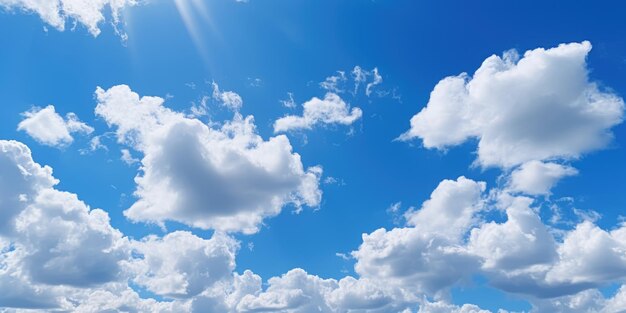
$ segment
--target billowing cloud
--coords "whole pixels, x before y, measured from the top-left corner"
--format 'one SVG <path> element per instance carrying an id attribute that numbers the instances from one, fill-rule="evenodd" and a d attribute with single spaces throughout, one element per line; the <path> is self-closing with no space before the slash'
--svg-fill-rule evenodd
<path id="1" fill-rule="evenodd" d="M 481 194 L 485 187 L 483 183 L 475 182 L 460 176 L 456 181 L 443 181 L 432 194 L 430 200 L 426 201 L 420 210 L 409 214 L 408 222 L 415 227 L 396 228 L 391 230 L 379 229 L 370 234 L 363 234 L 363 242 L 358 250 L 351 253 L 357 261 L 355 271 L 362 277 L 397 285 L 407 289 L 432 295 L 436 295 L 478 268 L 479 264 L 478 258 L 467 251 L 463 247 L 462 237 L 470 228 L 475 215 L 481 207 L 482 198 Z"/>
<path id="2" fill-rule="evenodd" d="M 440 236 L 450 239 L 454 241 L 458 241 L 473 223 L 475 218 L 476 213 L 483 209 L 483 193 L 486 187 L 485 182 L 477 182 L 460 176 L 457 180 L 443 180 L 432 193 L 429 200 L 425 201 L 422 207 L 417 211 L 411 210 L 404 214 L 408 225 L 413 226 L 423 234 Z"/>
<path id="3" fill-rule="evenodd" d="M 555 163 L 536 161 L 530 161 L 523 164 L 512 172 L 510 178 L 509 187 L 512 192 L 520 192 L 532 195 L 546 195 L 550 194 L 550 190 L 554 187 L 559 180 L 564 177 L 576 175 L 578 171 L 572 167 Z"/>
<path id="4" fill-rule="evenodd" d="M 428 105 L 411 119 L 411 128 L 399 138 L 405 140 L 420 138 L 426 148 L 445 149 L 462 143 L 473 137 L 478 140 L 478 163 L 484 167 L 495 166 L 510 167 L 534 160 L 563 159 L 577 158 L 587 152 L 604 147 L 613 138 L 609 128 L 623 121 L 624 101 L 612 92 L 603 90 L 595 83 L 589 80 L 586 58 L 591 49 L 590 42 L 561 44 L 557 48 L 546 49 L 540 48 L 528 51 L 520 58 L 515 51 L 510 51 L 499 57 L 494 55 L 486 59 L 473 76 L 465 74 L 445 78 L 439 82 L 431 93 Z"/>
<path id="5" fill-rule="evenodd" d="M 129 145 L 144 155 L 141 164 L 142 173 L 136 177 L 137 187 L 135 194 L 139 199 L 124 214 L 132 220 L 162 223 L 167 220 L 178 221 L 198 228 L 253 233 L 257 231 L 264 218 L 277 215 L 285 205 L 291 204 L 298 208 L 305 205 L 313 207 L 319 204 L 322 192 L 318 189 L 321 167 L 312 167 L 305 170 L 299 155 L 293 152 L 289 140 L 283 135 L 273 137 L 266 141 L 257 134 L 252 116 L 244 117 L 237 113 L 232 121 L 228 121 L 219 128 L 212 128 L 196 119 L 188 118 L 163 106 L 164 99 L 156 97 L 140 97 L 127 86 L 121 85 L 105 90 L 98 88 L 96 95 L 98 102 L 96 113 L 110 125 L 115 127 L 119 142 Z"/>
<path id="6" fill-rule="evenodd" d="M 30 0 L 0 0 L 0 6 L 7 10 L 14 10 L 37 14 L 47 24 L 63 32 L 68 21 L 72 21 L 82 25 L 95 37 L 99 35 L 101 31 L 99 27 L 101 23 L 105 21 L 105 11 L 110 10 L 112 19 L 111 22 L 116 28 L 120 22 L 123 9 L 138 4 L 137 0 L 48 0 L 44 1 Z"/>
<path id="7" fill-rule="evenodd" d="M 18 125 L 18 130 L 24 131 L 29 135 L 39 142 L 46 145 L 58 147 L 67 146 L 73 142 L 72 133 L 76 133 L 91 134 L 94 129 L 88 125 L 80 121 L 76 114 L 72 113 L 68 113 L 65 119 L 56 112 L 54 106 L 50 105 L 44 108 L 35 107 L 31 110 L 23 113 L 24 119 Z"/>
<path id="8" fill-rule="evenodd" d="M 542 222 L 540 218 L 531 207 L 532 199 L 520 197 L 511 199 L 506 209 L 507 221 L 502 223 L 489 222 L 471 230 L 471 235 L 469 241 L 469 250 L 473 253 L 480 256 L 484 259 L 482 267 L 488 271 L 493 269 L 505 272 L 512 270 L 517 270 L 543 264 L 549 264 L 555 261 L 557 257 L 556 248 L 556 242 L 546 226 Z"/>
<path id="9" fill-rule="evenodd" d="M 136 283 L 159 295 L 174 298 L 188 298 L 199 294 L 217 282 L 231 277 L 235 264 L 235 256 L 238 249 L 238 242 L 229 237 L 218 233 L 208 240 L 200 238 L 188 232 L 177 231 L 160 238 L 151 235 L 139 242 L 133 242 L 134 252 L 141 256 L 134 260 L 131 266 L 137 273 L 134 279 Z"/>
<path id="10" fill-rule="evenodd" d="M 290 115 L 277 119 L 274 124 L 274 133 L 292 131 L 290 130 L 310 129 L 317 125 L 331 125 L 335 124 L 346 125 L 350 125 L 362 117 L 362 112 L 360 108 L 355 107 L 351 109 L 347 103 L 337 94 L 330 92 L 325 95 L 324 99 L 315 97 L 303 104 L 303 116 Z"/>
<path id="11" fill-rule="evenodd" d="M 0 238 L 0 285 L 7 287 L 0 298 L 0 306 L 42 308 L 62 305 L 60 294 L 65 292 L 59 288 L 87 288 L 120 281 L 124 278 L 123 263 L 129 258 L 128 240 L 117 230 L 110 226 L 108 214 L 101 209 L 91 209 L 78 199 L 75 194 L 59 191 L 53 187 L 59 182 L 53 177 L 51 168 L 41 166 L 33 161 L 29 148 L 18 142 L 1 140 L 0 148 L 0 182 L 2 197 L 0 204 L 3 214 Z"/>

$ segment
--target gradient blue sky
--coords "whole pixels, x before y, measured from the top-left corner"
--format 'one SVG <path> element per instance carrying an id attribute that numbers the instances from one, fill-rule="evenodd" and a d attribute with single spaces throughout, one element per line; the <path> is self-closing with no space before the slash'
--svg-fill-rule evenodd
<path id="1" fill-rule="evenodd" d="M 93 208 L 102 208 L 111 216 L 111 225 L 135 240 L 152 233 L 160 236 L 175 230 L 188 230 L 206 239 L 214 232 L 167 221 L 167 233 L 157 226 L 131 222 L 121 213 L 133 204 L 138 164 L 129 166 L 119 159 L 122 146 L 112 137 L 102 138 L 108 150 L 88 151 L 90 137 L 111 131 L 103 119 L 94 115 L 96 86 L 107 88 L 124 83 L 140 95 L 166 97 L 166 107 L 183 112 L 212 92 L 211 81 L 243 98 L 242 115 L 253 115 L 259 134 L 266 139 L 273 136 L 273 121 L 287 114 L 301 114 L 300 104 L 314 97 L 325 96 L 318 83 L 340 70 L 349 72 L 357 65 L 368 70 L 377 68 L 384 80 L 371 96 L 344 94 L 344 101 L 363 110 L 363 117 L 350 126 L 330 125 L 286 134 L 305 167 L 320 165 L 324 168 L 320 189 L 324 192 L 319 208 L 306 208 L 297 215 L 289 205 L 278 216 L 267 218 L 256 235 L 232 234 L 242 243 L 236 259 L 236 272 L 250 269 L 265 279 L 299 268 L 319 277 L 340 279 L 354 273 L 354 259 L 345 260 L 335 254 L 356 251 L 362 242 L 361 234 L 403 225 L 387 208 L 401 201 L 401 211 L 421 206 L 441 180 L 463 176 L 487 183 L 488 190 L 502 185 L 502 169 L 474 167 L 476 139 L 442 151 L 422 148 L 421 139 L 405 142 L 393 140 L 410 128 L 409 120 L 428 103 L 430 92 L 442 78 L 464 72 L 473 73 L 488 56 L 515 49 L 521 53 L 540 47 L 551 48 L 563 43 L 590 41 L 593 47 L 587 58 L 590 79 L 619 96 L 626 93 L 626 3 L 619 1 L 483 1 L 479 4 L 468 1 L 251 0 L 246 3 L 224 0 L 202 1 L 207 17 L 196 11 L 185 21 L 173 1 L 152 1 L 124 9 L 123 18 L 127 41 L 119 38 L 108 23 L 101 24 L 102 33 L 95 38 L 81 24 L 61 32 L 43 22 L 38 15 L 5 8 L 0 16 L 0 139 L 14 139 L 29 145 L 36 163 L 50 165 L 60 182 L 56 189 L 70 191 Z M 620 224 L 626 203 L 624 192 L 626 173 L 626 126 L 620 124 L 611 128 L 615 138 L 607 147 L 568 161 L 580 174 L 565 178 L 552 191 L 551 200 L 571 197 L 571 202 L 563 203 L 564 220 L 578 221 L 571 208 L 600 213 L 597 225 L 610 231 Z M 16 127 L 27 110 L 52 104 L 62 116 L 71 111 L 96 130 L 91 136 L 75 135 L 73 144 L 59 149 L 41 144 Z M 520 311 L 533 309 L 527 297 L 500 291 L 478 272 L 467 283 L 451 286 L 451 304 L 473 303 L 484 309 Z M 214 104 L 211 109 L 213 121 L 229 119 L 232 113 Z M 612 296 L 621 283 L 619 279 L 598 287 L 607 297 Z M 291 92 L 299 108 L 287 109 L 279 101 L 287 99 Z M 340 183 L 323 183 L 326 177 L 333 177 Z M 540 213 L 546 222 L 550 215 L 549 209 Z M 494 214 L 495 221 L 503 221 L 503 215 Z M 142 289 L 142 296 L 155 295 Z M 571 230 L 576 224 L 562 227 Z"/>

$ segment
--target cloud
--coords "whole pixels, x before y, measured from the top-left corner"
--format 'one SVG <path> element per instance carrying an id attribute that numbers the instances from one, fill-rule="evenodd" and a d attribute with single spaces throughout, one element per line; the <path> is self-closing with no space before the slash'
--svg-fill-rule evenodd
<path id="1" fill-rule="evenodd" d="M 119 271 L 119 261 L 125 257 L 124 247 L 125 243 L 121 233 L 110 226 L 107 213 L 98 209 L 91 210 L 73 194 L 59 191 L 53 188 L 58 182 L 52 175 L 50 167 L 41 167 L 32 160 L 29 149 L 21 143 L 10 141 L 0 141 L 0 145 L 2 153 L 1 172 L 10 174 L 2 177 L 3 192 L 8 200 L 9 213 L 5 215 L 3 234 L 14 246 L 15 250 L 9 253 L 21 256 L 20 263 L 21 269 L 32 281 L 44 284 L 55 285 L 87 286 L 115 280 Z"/>
<path id="2" fill-rule="evenodd" d="M 533 160 L 574 159 L 587 152 L 602 148 L 612 140 L 611 127 L 622 122 L 624 103 L 622 99 L 609 91 L 601 90 L 596 83 L 589 81 L 586 57 L 592 48 L 589 42 L 561 44 L 548 50 L 541 48 L 527 51 L 521 59 L 515 51 L 510 51 L 499 57 L 494 55 L 486 59 L 473 76 L 462 74 L 445 78 L 439 82 L 431 93 L 428 105 L 411 119 L 411 128 L 398 138 L 405 140 L 420 138 L 426 148 L 446 149 L 474 138 L 478 140 L 478 156 L 477 163 L 484 167 L 496 166 L 508 168 Z"/>
<path id="3" fill-rule="evenodd" d="M 0 7 L 9 10 L 16 10 L 39 15 L 44 22 L 60 31 L 64 30 L 67 21 L 72 21 L 82 25 L 95 37 L 99 35 L 101 31 L 99 25 L 106 20 L 105 11 L 110 10 L 111 14 L 111 23 L 117 28 L 120 22 L 122 12 L 126 7 L 135 6 L 138 2 L 134 0 L 50 0 L 43 1 L 27 0 L 0 0 Z"/>
<path id="4" fill-rule="evenodd" d="M 75 194 L 59 191 L 53 187 L 59 182 L 52 175 L 52 169 L 35 163 L 27 146 L 19 142 L 0 140 L 0 182 L 2 197 L 0 204 L 3 214 L 0 238 L 0 287 L 3 291 L 0 301 L 0 306 L 38 308 L 50 308 L 62 305 L 61 295 L 77 290 L 121 281 L 124 277 L 123 263 L 129 258 L 128 241 L 119 231 L 110 226 L 107 213 L 99 209 L 91 209 L 77 198 Z"/>
<path id="5" fill-rule="evenodd" d="M 375 86 L 379 85 L 383 82 L 383 78 L 379 73 L 378 68 L 374 68 L 373 70 L 369 71 L 365 70 L 358 65 L 353 68 L 352 72 L 352 76 L 354 80 L 354 85 L 353 94 L 356 95 L 361 85 L 365 84 L 365 92 L 366 96 L 370 96 Z M 370 82 L 366 82 L 371 75 L 372 79 Z"/>
<path id="6" fill-rule="evenodd" d="M 18 125 L 17 129 L 25 132 L 39 142 L 46 145 L 57 147 L 67 146 L 73 142 L 72 133 L 76 133 L 91 134 L 94 129 L 86 124 L 80 121 L 75 113 L 67 113 L 65 120 L 56 112 L 54 106 L 50 105 L 44 108 L 33 107 L 35 108 L 22 114 L 25 118 Z"/>
<path id="7" fill-rule="evenodd" d="M 425 201 L 420 210 L 416 211 L 409 211 L 404 214 L 408 224 L 415 227 L 423 234 L 441 236 L 457 242 L 461 237 L 474 222 L 476 213 L 483 209 L 483 204 L 482 195 L 487 185 L 483 182 L 476 182 L 462 176 L 455 180 L 443 180 L 432 193 L 429 200 Z"/>
<path id="8" fill-rule="evenodd" d="M 336 93 L 336 94 L 344 92 L 343 86 L 344 85 L 347 79 L 346 75 L 344 71 L 337 71 L 337 73 L 338 74 L 327 77 L 323 82 L 319 83 L 320 87 L 331 93 Z"/>
<path id="9" fill-rule="evenodd" d="M 221 105 L 237 113 L 241 108 L 243 104 L 243 101 L 240 95 L 234 92 L 230 91 L 220 91 L 219 87 L 217 83 L 213 82 L 212 84 L 213 90 L 212 96 L 214 100 L 219 101 Z"/>
<path id="10" fill-rule="evenodd" d="M 189 298 L 197 295 L 217 282 L 230 278 L 235 266 L 235 256 L 240 244 L 233 239 L 223 234 L 216 234 L 209 240 L 202 239 L 188 232 L 177 231 L 168 234 L 161 238 L 154 236 L 149 236 L 138 242 L 133 242 L 133 251 L 142 257 L 133 260 L 132 267 L 137 271 L 133 282 L 145 287 L 155 294 L 172 298 Z"/>
<path id="11" fill-rule="evenodd" d="M 532 195 L 549 195 L 551 190 L 561 178 L 575 175 L 579 172 L 572 167 L 550 162 L 547 163 L 539 161 L 530 161 L 523 164 L 512 172 L 509 181 L 509 187 L 512 192 L 520 192 Z"/>
<path id="12" fill-rule="evenodd" d="M 367 83 L 365 92 L 368 97 L 372 94 L 372 90 L 376 85 L 382 84 L 383 80 L 382 76 L 378 73 L 378 68 L 374 68 L 371 72 L 372 77 L 373 75 L 373 79 L 371 82 Z"/>
<path id="13" fill-rule="evenodd" d="M 302 116 L 289 115 L 278 119 L 274 124 L 274 131 L 275 133 L 301 129 L 310 129 L 319 124 L 333 124 L 350 125 L 362 117 L 362 112 L 360 108 L 355 107 L 350 110 L 349 106 L 341 97 L 334 93 L 328 92 L 323 100 L 315 97 L 303 104 L 304 111 Z"/>
<path id="14" fill-rule="evenodd" d="M 470 252 L 482 257 L 484 261 L 482 266 L 486 271 L 495 270 L 505 272 L 527 268 L 533 266 L 552 263 L 557 259 L 556 246 L 555 240 L 539 217 L 531 208 L 532 199 L 521 197 L 511 199 L 506 209 L 507 220 L 503 223 L 489 222 L 471 230 L 468 246 Z"/>
<path id="15" fill-rule="evenodd" d="M 140 161 L 139 159 L 134 158 L 128 149 L 121 149 L 121 155 L 120 159 L 125 163 L 128 165 L 132 165 Z"/>
<path id="16" fill-rule="evenodd" d="M 270 278 L 266 290 L 258 290 L 241 298 L 236 307 L 236 312 L 283 312 L 287 313 L 314 312 L 381 312 L 399 312 L 410 306 L 401 290 L 373 282 L 366 279 L 357 279 L 348 276 L 338 281 L 334 279 L 325 279 L 312 275 L 301 269 L 294 269 L 281 276 Z"/>
<path id="17" fill-rule="evenodd" d="M 123 214 L 134 221 L 154 222 L 161 224 L 167 220 L 177 221 L 198 228 L 249 233 L 257 232 L 264 218 L 277 215 L 285 205 L 292 204 L 298 209 L 305 205 L 312 207 L 319 205 L 321 198 L 319 180 L 322 171 L 320 167 L 311 167 L 305 170 L 299 155 L 293 152 L 289 141 L 285 135 L 273 137 L 266 141 L 257 134 L 252 115 L 245 118 L 237 113 L 232 121 L 228 121 L 219 128 L 212 128 L 196 119 L 188 118 L 163 106 L 164 99 L 156 97 L 140 97 L 127 86 L 121 85 L 105 90 L 99 88 L 96 92 L 98 103 L 95 112 L 111 126 L 115 126 L 118 139 L 121 143 L 127 144 L 143 154 L 141 174 L 136 177 L 137 189 L 135 194 L 139 199 Z"/>
<path id="18" fill-rule="evenodd" d="M 362 277 L 399 286 L 405 289 L 432 295 L 436 295 L 478 268 L 479 264 L 478 258 L 462 248 L 462 235 L 468 231 L 476 214 L 481 207 L 482 198 L 481 194 L 485 187 L 483 183 L 460 177 L 455 181 L 443 181 L 432 194 L 430 200 L 426 201 L 420 211 L 408 213 L 408 222 L 412 227 L 395 228 L 391 230 L 379 229 L 370 234 L 363 234 L 363 242 L 357 251 L 351 253 L 356 260 L 355 271 Z"/>

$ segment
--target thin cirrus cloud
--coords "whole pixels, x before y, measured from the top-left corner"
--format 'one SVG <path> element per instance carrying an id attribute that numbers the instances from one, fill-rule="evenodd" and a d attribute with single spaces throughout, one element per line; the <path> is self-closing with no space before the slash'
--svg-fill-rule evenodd
<path id="1" fill-rule="evenodd" d="M 94 130 L 92 127 L 80 121 L 76 114 L 70 112 L 66 115 L 65 119 L 56 112 L 54 105 L 49 105 L 44 108 L 35 107 L 28 111 L 21 114 L 25 117 L 18 125 L 18 130 L 24 131 L 37 141 L 48 146 L 61 147 L 66 146 L 72 143 L 74 139 L 72 135 L 74 133 L 91 134 Z"/>

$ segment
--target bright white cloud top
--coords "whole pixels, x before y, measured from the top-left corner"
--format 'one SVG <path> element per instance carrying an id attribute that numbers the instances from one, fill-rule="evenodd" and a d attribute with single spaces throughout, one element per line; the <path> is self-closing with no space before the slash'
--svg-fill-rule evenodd
<path id="1" fill-rule="evenodd" d="M 39 142 L 46 145 L 60 147 L 66 146 L 72 143 L 74 139 L 71 133 L 76 133 L 91 134 L 94 129 L 90 126 L 80 121 L 76 114 L 72 113 L 68 113 L 65 119 L 56 112 L 54 106 L 50 105 L 44 108 L 39 108 L 35 107 L 31 110 L 23 113 L 24 119 L 18 125 L 18 130 L 24 131 L 29 135 Z"/>
<path id="2" fill-rule="evenodd" d="M 121 85 L 105 90 L 98 88 L 96 95 L 98 102 L 95 112 L 111 126 L 115 127 L 118 140 L 134 148 L 143 154 L 141 162 L 142 173 L 136 177 L 137 189 L 135 193 L 138 199 L 124 214 L 132 220 L 162 223 L 167 220 L 176 221 L 200 228 L 249 233 L 257 232 L 264 218 L 277 215 L 288 204 L 294 205 L 298 210 L 303 206 L 316 207 L 321 201 L 321 192 L 318 187 L 322 169 L 316 166 L 305 169 L 299 155 L 293 152 L 292 146 L 286 136 L 282 135 L 265 140 L 256 133 L 253 116 L 244 117 L 236 113 L 232 121 L 227 121 L 219 128 L 212 128 L 196 119 L 186 117 L 163 106 L 164 99 L 157 97 L 140 97 L 127 86 Z"/>
<path id="3" fill-rule="evenodd" d="M 575 159 L 587 152 L 605 147 L 613 137 L 609 129 L 623 120 L 624 101 L 612 92 L 603 90 L 595 83 L 589 80 L 586 58 L 591 49 L 590 42 L 561 44 L 557 48 L 546 49 L 540 48 L 528 51 L 520 58 L 515 51 L 509 51 L 501 57 L 494 55 L 486 59 L 472 77 L 465 73 L 441 80 L 432 91 L 427 105 L 411 119 L 411 128 L 399 138 L 405 140 L 420 138 L 426 148 L 443 149 L 460 144 L 472 138 L 478 139 L 478 156 L 477 163 L 484 167 L 494 166 L 511 167 L 531 160 L 546 160 L 558 158 Z"/>

